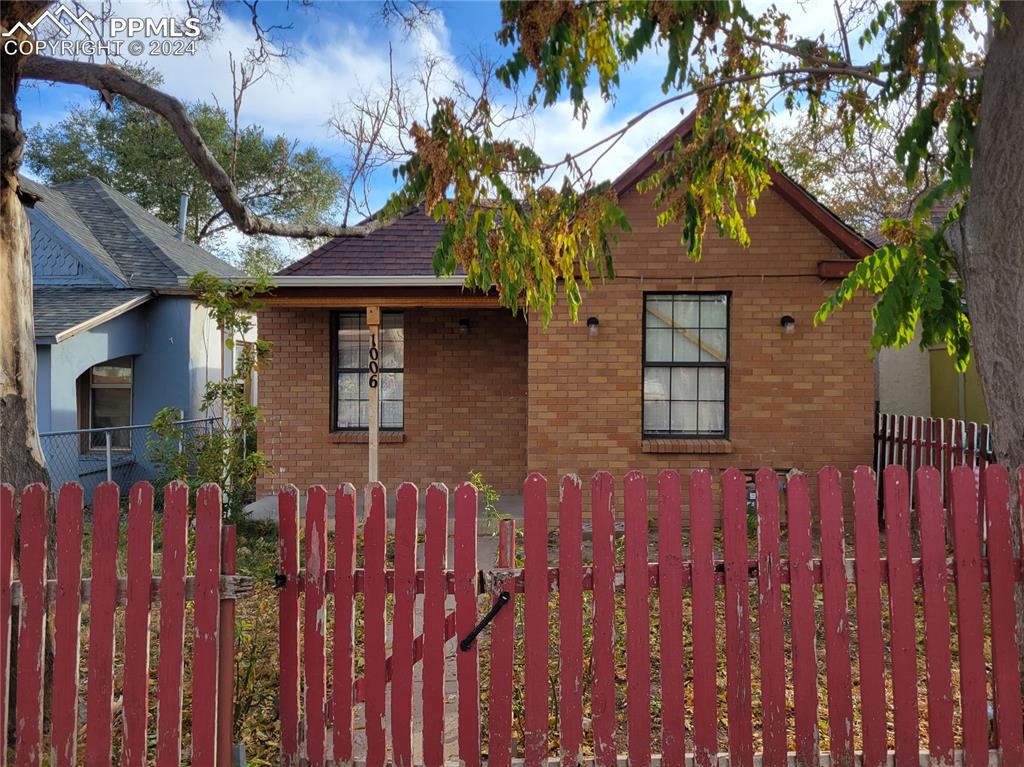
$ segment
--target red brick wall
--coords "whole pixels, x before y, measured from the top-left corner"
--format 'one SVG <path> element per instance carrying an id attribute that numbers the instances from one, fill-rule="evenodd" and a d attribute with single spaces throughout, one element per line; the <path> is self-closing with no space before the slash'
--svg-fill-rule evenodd
<path id="1" fill-rule="evenodd" d="M 405 480 L 416 482 L 423 491 L 430 482 L 443 481 L 451 488 L 464 481 L 471 470 L 481 471 L 487 481 L 505 493 L 519 492 L 526 472 L 527 335 L 525 322 L 506 311 L 478 310 L 409 310 L 405 312 L 404 442 L 379 445 L 379 476 L 390 488 Z M 266 420 L 260 427 L 259 446 L 272 462 L 274 475 L 259 481 L 259 495 L 269 494 L 286 481 L 301 487 L 318 482 L 330 488 L 346 480 L 360 487 L 366 482 L 367 443 L 352 443 L 353 435 L 330 433 L 330 314 L 327 310 L 273 308 L 259 313 L 259 335 L 273 344 L 271 366 L 259 373 L 259 401 Z M 459 319 L 470 319 L 469 332 L 459 332 Z"/>
<path id="2" fill-rule="evenodd" d="M 531 322 L 529 355 L 530 407 L 528 464 L 551 480 L 572 471 L 587 479 L 600 468 L 612 471 L 619 478 L 633 468 L 653 475 L 661 469 L 795 467 L 814 472 L 824 464 L 837 464 L 848 477 L 851 467 L 871 460 L 874 386 L 869 350 L 871 327 L 869 299 L 862 297 L 819 328 L 812 325 L 812 315 L 837 283 L 820 281 L 815 272 L 818 260 L 845 258 L 836 246 L 773 192 L 766 192 L 758 203 L 759 213 L 748 225 L 752 244 L 747 248 L 708 233 L 701 263 L 689 262 L 679 241 L 679 227 L 658 228 L 649 199 L 631 192 L 622 202 L 634 228 L 615 248 L 616 279 L 585 294 L 578 325 L 572 325 L 561 310 L 546 330 Z M 713 453 L 694 444 L 691 452 L 653 453 L 642 445 L 642 373 L 643 293 L 654 291 L 730 291 L 729 442 Z M 779 317 L 789 314 L 797 320 L 794 334 L 783 333 Z M 598 335 L 590 337 L 584 320 L 595 315 L 600 322 Z"/>

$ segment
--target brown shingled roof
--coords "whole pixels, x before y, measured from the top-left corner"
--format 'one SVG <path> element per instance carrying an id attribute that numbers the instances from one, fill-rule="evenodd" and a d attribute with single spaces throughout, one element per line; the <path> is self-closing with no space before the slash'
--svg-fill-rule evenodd
<path id="1" fill-rule="evenodd" d="M 284 268 L 277 274 L 292 276 L 428 276 L 434 274 L 432 262 L 444 225 L 436 221 L 420 207 L 364 237 L 335 238 L 300 260 Z"/>
<path id="2" fill-rule="evenodd" d="M 310 277 L 331 276 L 377 277 L 382 276 L 432 276 L 434 254 L 443 231 L 443 224 L 435 221 L 420 207 L 364 237 L 337 237 L 281 271 L 277 275 Z M 806 190 L 780 171 L 772 169 L 770 173 L 774 190 L 842 249 L 851 258 L 862 258 L 873 250 L 871 244 L 829 210 Z M 691 114 L 646 152 L 612 184 L 621 195 L 629 190 L 652 169 L 659 155 L 670 148 L 678 137 L 685 137 L 692 129 L 695 117 Z"/>

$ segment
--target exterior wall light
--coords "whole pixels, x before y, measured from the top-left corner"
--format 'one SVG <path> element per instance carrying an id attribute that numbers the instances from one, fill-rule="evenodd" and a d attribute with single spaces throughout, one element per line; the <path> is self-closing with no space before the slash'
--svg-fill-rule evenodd
<path id="1" fill-rule="evenodd" d="M 470 327 L 470 320 L 467 318 L 461 318 L 458 322 L 458 328 L 460 334 L 468 334 Z"/>
<path id="2" fill-rule="evenodd" d="M 592 336 L 598 335 L 599 325 L 599 320 L 596 316 L 592 316 L 587 318 L 586 322 L 588 333 Z"/>
<path id="3" fill-rule="evenodd" d="M 780 319 L 780 325 L 785 333 L 790 334 L 795 333 L 796 322 L 793 316 L 789 315 L 783 315 Z"/>

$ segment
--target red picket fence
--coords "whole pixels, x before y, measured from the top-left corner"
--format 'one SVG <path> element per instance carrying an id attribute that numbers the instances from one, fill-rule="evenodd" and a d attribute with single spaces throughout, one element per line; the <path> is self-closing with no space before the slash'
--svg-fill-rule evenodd
<path id="1" fill-rule="evenodd" d="M 733 468 L 722 474 L 717 494 L 709 471 L 694 471 L 684 489 L 691 523 L 684 531 L 683 483 L 676 471 L 661 472 L 653 489 L 638 471 L 625 476 L 622 488 L 624 536 L 616 536 L 616 482 L 608 472 L 595 474 L 589 490 L 590 541 L 584 538 L 585 492 L 576 477 L 561 482 L 556 547 L 550 548 L 548 482 L 534 473 L 524 483 L 523 567 L 517 567 L 516 537 L 504 523 L 498 568 L 477 572 L 477 490 L 464 484 L 454 492 L 454 567 L 447 562 L 449 490 L 434 484 L 426 492 L 421 549 L 418 488 L 403 483 L 395 496 L 394 538 L 389 540 L 385 488 L 377 483 L 366 490 L 366 519 L 359 534 L 355 489 L 345 484 L 336 493 L 333 553 L 328 545 L 327 493 L 319 485 L 308 490 L 301 570 L 297 490 L 280 493 L 280 615 L 282 756 L 285 764 L 411 765 L 418 744 L 426 767 L 445 763 L 446 700 L 457 698 L 457 758 L 464 767 L 507 767 L 520 756 L 526 765 L 593 763 L 616 767 L 624 750 L 630 765 L 803 765 L 1023 765 L 1024 745 L 1014 592 L 1024 573 L 1014 554 L 1007 469 L 993 464 L 982 471 L 980 493 L 972 467 L 951 468 L 948 514 L 937 468 L 918 469 L 912 520 L 909 472 L 899 465 L 884 470 L 885 528 L 880 531 L 874 471 L 863 466 L 853 472 L 852 509 L 845 509 L 839 473 L 831 467 L 819 472 L 815 488 L 805 475 L 792 475 L 781 496 L 777 472 L 762 468 L 756 475 L 756 544 L 749 538 L 747 477 Z M 483 608 L 491 610 L 483 642 L 470 642 Z M 990 743 L 988 683 L 992 684 L 995 734 Z M 420 696 L 422 744 L 411 730 Z M 466 647 L 451 658 L 444 645 L 455 636 Z M 457 683 L 445 687 L 445 664 L 454 664 Z M 422 682 L 414 685 L 414 666 L 422 661 Z"/>
<path id="2" fill-rule="evenodd" d="M 232 715 L 233 623 L 222 623 L 222 608 L 251 590 L 251 579 L 234 575 L 234 527 L 222 527 L 220 488 L 207 484 L 197 492 L 194 520 L 190 521 L 187 486 L 177 481 L 168 485 L 164 495 L 160 575 L 153 576 L 154 493 L 150 483 L 139 482 L 128 492 L 126 574 L 117 572 L 122 498 L 117 484 L 107 481 L 95 489 L 91 517 L 91 577 L 83 578 L 84 531 L 83 488 L 75 482 L 61 486 L 56 504 L 56 529 L 49 529 L 47 489 L 41 484 L 30 485 L 22 492 L 18 511 L 12 486 L 0 487 L 0 681 L 0 722 L 6 735 L 0 767 L 7 758 L 8 686 L 12 678 L 10 650 L 16 638 L 14 764 L 20 767 L 43 764 L 74 765 L 79 754 L 79 698 L 84 686 L 84 759 L 88 765 L 111 765 L 115 743 L 120 745 L 121 765 L 177 766 L 183 763 L 183 688 L 191 683 L 190 750 L 192 765 L 230 765 Z M 159 606 L 157 690 L 150 691 L 151 607 Z M 186 680 L 186 604 L 192 601 L 191 680 Z M 53 668 L 46 674 L 44 659 L 46 624 L 51 618 L 54 624 Z M 47 573 L 46 547 L 50 535 L 56 540 L 56 578 Z M 80 684 L 83 611 L 87 614 L 87 653 L 84 684 Z M 19 579 L 12 583 L 15 532 L 20 536 Z M 122 721 L 115 721 L 114 680 L 120 681 Z M 158 703 L 155 729 L 148 720 L 152 694 Z M 44 732 L 44 697 L 49 698 L 49 730 Z M 194 575 L 186 575 L 190 551 L 195 557 Z M 123 664 L 115 668 L 119 648 L 123 648 Z M 10 625 L 14 607 L 18 616 L 17 628 Z M 194 544 L 190 550 L 188 539 L 194 521 Z M 115 636 L 118 626 L 124 626 L 122 639 Z"/>
<path id="3" fill-rule="evenodd" d="M 881 497 L 881 472 L 886 465 L 903 465 L 910 474 L 912 489 L 916 470 L 924 466 L 936 467 L 941 473 L 944 499 L 949 490 L 949 478 L 953 467 L 963 465 L 973 467 L 979 472 L 993 460 L 993 449 L 989 425 L 959 420 L 884 413 L 877 413 L 875 428 L 875 469 L 878 474 L 879 497 Z M 912 503 L 915 496 L 911 491 Z"/>

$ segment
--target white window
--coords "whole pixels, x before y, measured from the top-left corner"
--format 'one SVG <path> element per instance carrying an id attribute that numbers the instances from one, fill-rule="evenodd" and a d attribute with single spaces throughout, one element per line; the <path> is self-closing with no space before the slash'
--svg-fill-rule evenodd
<path id="1" fill-rule="evenodd" d="M 650 293 L 645 295 L 644 348 L 643 435 L 651 437 L 724 437 L 728 434 L 729 296 L 723 293 Z"/>

